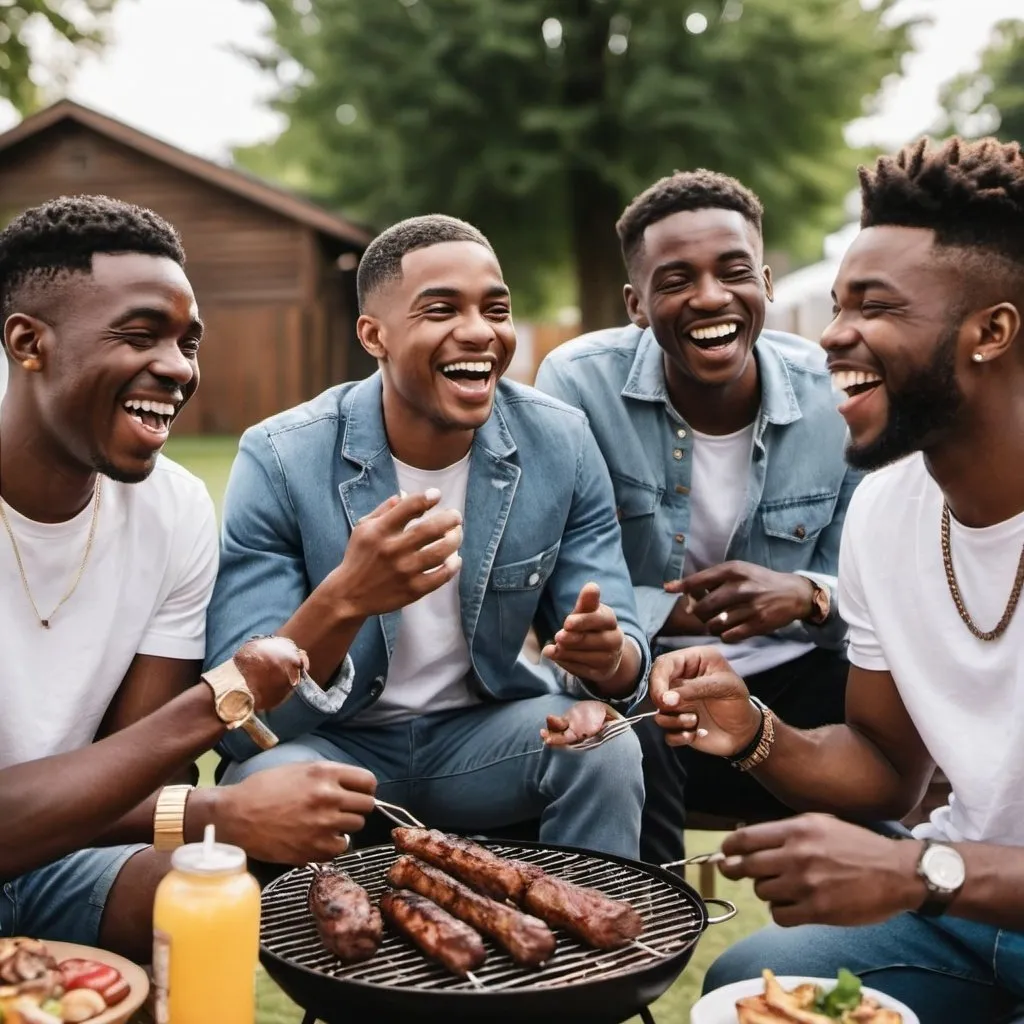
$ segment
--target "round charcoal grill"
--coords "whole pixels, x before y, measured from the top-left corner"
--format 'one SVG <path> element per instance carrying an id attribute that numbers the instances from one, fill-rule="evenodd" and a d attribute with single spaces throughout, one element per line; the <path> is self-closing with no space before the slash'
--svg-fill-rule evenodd
<path id="1" fill-rule="evenodd" d="M 648 1006 L 664 993 L 686 966 L 705 927 L 734 916 L 735 908 L 724 900 L 707 900 L 726 906 L 726 915 L 709 920 L 704 901 L 681 879 L 667 870 L 627 859 L 565 847 L 484 842 L 493 852 L 540 866 L 550 874 L 629 902 L 644 918 L 644 931 L 636 942 L 612 952 L 590 949 L 558 930 L 556 954 L 542 968 L 530 971 L 518 966 L 487 938 L 488 960 L 473 974 L 477 984 L 453 975 L 427 959 L 413 946 L 389 931 L 375 957 L 363 963 L 345 966 L 322 946 L 306 902 L 313 871 L 309 867 L 292 870 L 267 886 L 262 895 L 260 959 L 268 972 L 292 1000 L 307 1010 L 306 1023 L 353 1024 L 403 1021 L 444 1024 L 619 1024 L 638 1014 L 651 1022 Z M 339 857 L 334 863 L 376 899 L 386 890 L 385 875 L 400 853 L 389 845 L 368 848 Z"/>

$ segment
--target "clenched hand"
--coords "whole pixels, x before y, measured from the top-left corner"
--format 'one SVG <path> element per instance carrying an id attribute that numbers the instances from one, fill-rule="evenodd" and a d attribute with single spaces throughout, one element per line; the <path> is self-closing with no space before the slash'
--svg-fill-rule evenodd
<path id="1" fill-rule="evenodd" d="M 598 733 L 608 719 L 609 706 L 600 701 L 582 700 L 571 706 L 564 716 L 547 715 L 547 728 L 541 730 L 541 737 L 548 746 L 563 746 L 579 742 Z"/>
<path id="2" fill-rule="evenodd" d="M 253 775 L 234 785 L 221 787 L 217 790 L 216 817 L 218 839 L 242 847 L 249 857 L 269 863 L 296 865 L 329 860 L 346 852 L 348 845 L 346 835 L 362 829 L 367 815 L 374 810 L 375 776 L 364 769 L 325 761 L 282 765 Z"/>
<path id="3" fill-rule="evenodd" d="M 649 697 L 661 713 L 653 719 L 666 733 L 666 741 L 673 746 L 691 746 L 703 752 L 720 756 L 731 756 L 747 747 L 760 726 L 761 714 L 750 702 L 748 689 L 717 647 L 694 647 L 666 653 L 655 660 L 649 683 Z"/>
<path id="4" fill-rule="evenodd" d="M 927 896 L 925 885 L 915 872 L 923 844 L 907 840 L 895 841 L 823 814 L 806 814 L 784 820 L 746 827 L 729 834 L 721 846 L 728 859 L 719 868 L 728 879 L 752 878 L 756 895 L 769 904 L 776 923 L 786 926 L 810 923 L 847 926 L 860 926 L 884 921 L 903 911 L 916 910 Z"/>

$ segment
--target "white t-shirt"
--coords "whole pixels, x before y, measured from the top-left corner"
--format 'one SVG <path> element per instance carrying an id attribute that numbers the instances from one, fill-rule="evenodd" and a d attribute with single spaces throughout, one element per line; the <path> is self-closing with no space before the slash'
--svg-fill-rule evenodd
<path id="1" fill-rule="evenodd" d="M 358 725 L 390 723 L 411 719 L 421 714 L 455 709 L 480 703 L 480 699 L 470 691 L 467 684 L 471 663 L 462 625 L 458 573 L 441 587 L 403 609 L 383 693 L 377 702 L 358 716 Z M 469 473 L 468 455 L 459 462 L 437 471 L 417 469 L 394 459 L 399 486 L 403 493 L 421 493 L 431 488 L 439 489 L 442 496 L 434 510 L 456 509 L 464 515 Z"/>
<path id="2" fill-rule="evenodd" d="M 1024 846 L 1024 600 L 1001 638 L 987 642 L 974 637 L 959 616 L 948 587 L 940 544 L 942 494 L 918 454 L 867 477 L 855 492 L 844 524 L 839 573 L 840 604 L 849 627 L 850 663 L 868 670 L 889 671 L 925 745 L 952 785 L 953 799 L 916 830 L 919 836 Z M 1010 595 L 1024 539 L 1024 511 L 1009 520 L 983 529 L 970 529 L 951 521 L 952 562 L 965 606 L 980 630 L 991 630 L 1001 618 Z"/>
<path id="3" fill-rule="evenodd" d="M 693 444 L 690 495 L 690 523 L 683 566 L 683 577 L 723 563 L 726 559 L 729 543 L 745 506 L 755 425 L 751 424 L 739 431 L 725 435 L 709 435 L 693 431 Z M 814 649 L 815 644 L 770 637 L 754 637 L 736 644 L 722 644 L 717 637 L 697 636 L 660 637 L 659 644 L 675 649 L 693 646 L 720 645 L 734 670 L 744 678 L 786 663 Z"/>
<path id="4" fill-rule="evenodd" d="M 136 654 L 200 661 L 205 655 L 205 615 L 218 565 L 218 538 L 214 507 L 203 482 L 175 463 L 160 456 L 151 475 L 139 484 L 123 484 L 104 478 L 93 547 L 77 589 L 43 629 L 25 593 L 8 533 L 0 529 L 0 768 L 85 746 L 92 742 L 103 717 Z M 54 524 L 30 521 L 5 504 L 35 603 L 43 616 L 48 615 L 72 583 L 79 568 L 91 525 L 93 502 L 70 521 Z"/>

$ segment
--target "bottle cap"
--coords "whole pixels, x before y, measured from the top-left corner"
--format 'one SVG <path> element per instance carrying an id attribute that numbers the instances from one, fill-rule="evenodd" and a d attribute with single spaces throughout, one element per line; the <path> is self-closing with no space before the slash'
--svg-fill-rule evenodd
<path id="1" fill-rule="evenodd" d="M 177 848 L 172 854 L 171 860 L 173 869 L 186 873 L 206 876 L 238 873 L 246 869 L 246 854 L 240 847 L 215 842 L 215 828 L 212 823 L 205 826 L 203 843 L 187 844 Z"/>

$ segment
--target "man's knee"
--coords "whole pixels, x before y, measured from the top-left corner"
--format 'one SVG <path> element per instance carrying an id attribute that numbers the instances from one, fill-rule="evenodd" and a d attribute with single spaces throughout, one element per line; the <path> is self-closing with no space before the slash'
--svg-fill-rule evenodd
<path id="1" fill-rule="evenodd" d="M 308 763 L 325 760 L 325 755 L 312 747 L 298 742 L 288 742 L 259 753 L 241 762 L 232 762 L 228 764 L 220 781 L 221 785 L 232 785 L 260 772 L 287 764 Z"/>
<path id="2" fill-rule="evenodd" d="M 560 756 L 574 759 L 574 767 L 588 787 L 597 792 L 606 792 L 613 795 L 617 803 L 625 799 L 642 806 L 644 794 L 641 745 L 631 730 L 602 745 L 582 754 L 566 752 Z"/>

